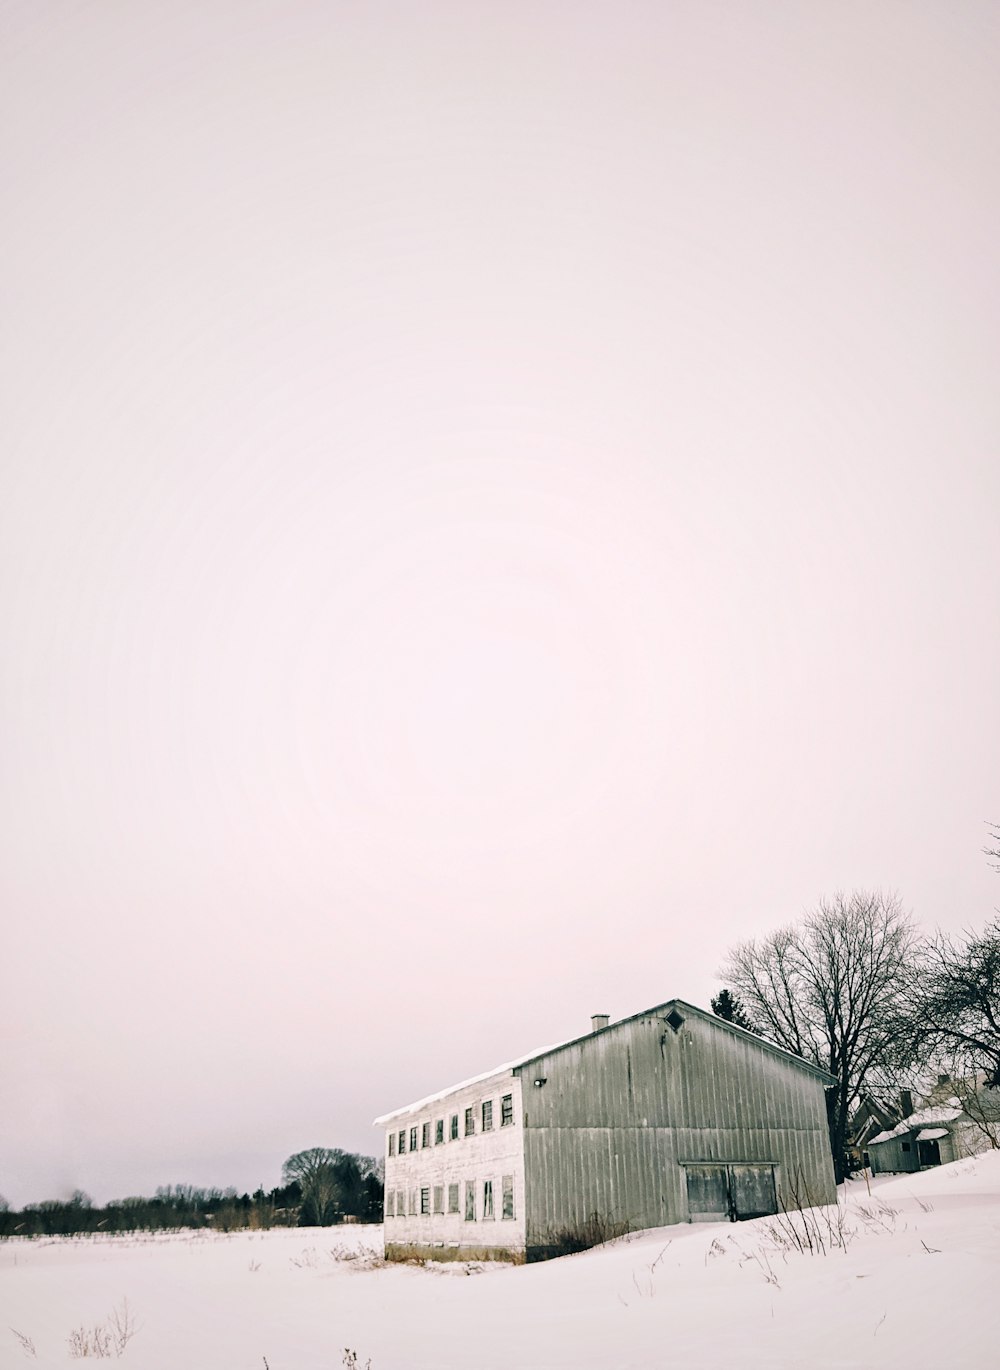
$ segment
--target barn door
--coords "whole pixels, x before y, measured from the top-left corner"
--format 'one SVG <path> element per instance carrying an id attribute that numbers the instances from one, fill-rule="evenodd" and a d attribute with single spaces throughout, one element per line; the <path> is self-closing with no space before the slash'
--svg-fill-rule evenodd
<path id="1" fill-rule="evenodd" d="M 686 1174 L 689 1220 L 693 1222 L 700 1221 L 722 1221 L 730 1216 L 730 1203 L 729 1182 L 727 1168 L 723 1166 L 686 1166 Z"/>
<path id="2" fill-rule="evenodd" d="M 777 1207 L 773 1168 L 769 1167 L 744 1165 L 729 1167 L 730 1183 L 734 1220 L 750 1219 L 777 1213 Z"/>
<path id="3" fill-rule="evenodd" d="M 754 1165 L 693 1165 L 685 1167 L 687 1187 L 689 1221 L 739 1221 L 777 1213 L 777 1206 L 773 1167 Z"/>

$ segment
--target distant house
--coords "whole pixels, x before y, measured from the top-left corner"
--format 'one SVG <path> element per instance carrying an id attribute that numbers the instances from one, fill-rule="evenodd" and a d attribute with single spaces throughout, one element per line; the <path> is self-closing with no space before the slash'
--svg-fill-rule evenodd
<path id="1" fill-rule="evenodd" d="M 981 1101 L 976 1104 L 977 1117 L 973 1118 L 956 1095 L 911 1113 L 893 1127 L 874 1136 L 867 1142 L 867 1153 L 873 1174 L 913 1172 L 974 1155 L 991 1145 L 986 1128 L 996 1129 L 1000 1119 L 1000 1109 L 990 1100 L 986 1101 L 987 1114 Z"/>
<path id="2" fill-rule="evenodd" d="M 900 1093 L 899 1099 L 889 1102 L 878 1100 L 869 1094 L 864 1094 L 850 1121 L 848 1143 L 850 1158 L 857 1169 L 870 1165 L 867 1148 L 873 1136 L 889 1131 L 913 1110 L 912 1095 L 906 1089 Z"/>
<path id="3" fill-rule="evenodd" d="M 534 1260 L 557 1254 L 583 1232 L 645 1228 L 685 1221 L 737 1220 L 836 1198 L 824 1095 L 833 1078 L 800 1058 L 684 1001 L 673 1000 L 610 1025 L 606 1016 L 594 1017 L 590 1033 L 524 1057 L 378 1118 L 375 1125 L 385 1127 L 385 1250 L 387 1258 Z"/>

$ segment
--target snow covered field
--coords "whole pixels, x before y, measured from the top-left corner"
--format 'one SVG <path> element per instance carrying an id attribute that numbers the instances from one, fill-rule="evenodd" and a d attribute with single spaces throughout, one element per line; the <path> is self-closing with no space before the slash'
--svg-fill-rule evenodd
<path id="1" fill-rule="evenodd" d="M 300 1229 L 230 1235 L 190 1233 L 92 1239 L 37 1239 L 0 1241 L 0 1367 L 76 1365 L 67 1342 L 75 1329 L 100 1323 L 126 1300 L 138 1328 L 121 1358 L 129 1370 L 265 1370 L 340 1370 L 347 1347 L 374 1370 L 534 1370 L 622 1370 L 680 1365 L 844 1370 L 984 1367 L 995 1363 L 1000 1345 L 1000 1152 L 912 1176 L 884 1178 L 868 1195 L 864 1182 L 850 1184 L 841 1215 L 815 1227 L 829 1253 L 811 1254 L 782 1248 L 776 1220 L 659 1229 L 559 1261 L 528 1267 L 383 1267 L 365 1253 L 381 1249 L 381 1228 Z M 10 1329 L 31 1340 L 35 1356 Z"/>

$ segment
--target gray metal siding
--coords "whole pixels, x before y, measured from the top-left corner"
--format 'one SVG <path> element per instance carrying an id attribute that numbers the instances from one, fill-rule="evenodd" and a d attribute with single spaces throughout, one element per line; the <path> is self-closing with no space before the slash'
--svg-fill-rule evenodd
<path id="1" fill-rule="evenodd" d="M 683 1161 L 775 1162 L 779 1201 L 790 1206 L 797 1198 L 829 1203 L 835 1196 L 822 1081 L 756 1043 L 707 1019 L 690 1014 L 677 1034 L 655 1014 L 630 1019 L 526 1065 L 522 1072 L 525 1133 L 525 1193 L 529 1248 L 549 1245 L 553 1233 L 586 1221 L 595 1212 L 637 1228 L 682 1221 L 688 1216 Z"/>

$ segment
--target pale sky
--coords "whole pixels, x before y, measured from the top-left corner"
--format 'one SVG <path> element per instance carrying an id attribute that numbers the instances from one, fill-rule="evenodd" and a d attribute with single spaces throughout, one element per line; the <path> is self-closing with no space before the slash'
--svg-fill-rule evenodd
<path id="1" fill-rule="evenodd" d="M 1 483 L 0 1191 L 15 1205 L 83 1188 L 100 1201 L 173 1183 L 272 1187 L 288 1154 L 314 1144 L 377 1152 L 371 1118 L 499 1062 L 675 996 L 707 1006 L 728 946 L 796 918 L 837 888 L 892 888 L 924 927 L 982 926 L 1000 902 L 1000 882 L 981 850 L 1000 811 L 1000 270 L 1000 6 L 988 3 L 584 3 L 271 3 L 267 0 L 3 0 L 0 95 Z"/>

